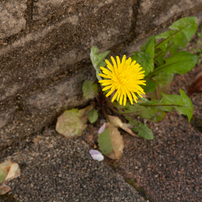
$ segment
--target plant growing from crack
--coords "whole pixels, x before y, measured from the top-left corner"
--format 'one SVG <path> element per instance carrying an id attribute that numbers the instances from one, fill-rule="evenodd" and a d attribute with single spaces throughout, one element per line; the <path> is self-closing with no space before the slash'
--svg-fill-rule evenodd
<path id="1" fill-rule="evenodd" d="M 133 136 L 144 138 L 151 141 L 154 137 L 152 132 L 147 125 L 137 121 L 137 117 L 151 121 L 161 121 L 164 117 L 166 112 L 176 110 L 180 113 L 187 116 L 189 121 L 191 120 L 193 111 L 192 102 L 182 89 L 180 89 L 180 95 L 172 95 L 168 94 L 170 85 L 174 77 L 174 74 L 184 74 L 188 72 L 194 67 L 197 62 L 197 56 L 184 50 L 185 47 L 197 30 L 197 19 L 194 17 L 186 17 L 177 21 L 170 26 L 168 31 L 156 36 L 152 35 L 140 48 L 140 52 L 134 52 L 132 57 L 127 58 L 124 55 L 121 60 L 118 56 L 109 60 L 105 59 L 110 51 L 99 54 L 99 48 L 92 47 L 90 55 L 91 60 L 96 73 L 97 78 L 102 87 L 102 91 L 99 91 L 98 84 L 91 81 L 85 81 L 82 88 L 84 97 L 88 99 L 96 97 L 98 106 L 100 107 L 107 120 L 103 130 L 98 136 L 98 141 L 99 147 L 103 154 L 113 159 L 120 159 L 123 152 L 123 138 L 117 128 L 121 128 Z M 89 107 L 84 109 L 85 112 L 82 116 L 86 123 L 88 119 L 92 124 L 98 119 L 98 114 L 95 103 Z M 129 123 L 123 123 L 120 118 L 106 114 L 106 107 L 110 108 L 116 114 L 124 117 Z M 69 124 L 72 124 L 70 115 L 67 119 Z M 67 124 L 60 124 L 67 128 Z M 58 126 L 55 130 L 59 131 Z"/>

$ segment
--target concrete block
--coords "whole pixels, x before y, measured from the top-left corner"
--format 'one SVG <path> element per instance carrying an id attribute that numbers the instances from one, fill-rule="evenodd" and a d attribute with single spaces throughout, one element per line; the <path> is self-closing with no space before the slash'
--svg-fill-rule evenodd
<path id="1" fill-rule="evenodd" d="M 13 0 L 8 0 L 4 1 L 4 0 L 0 2 L 0 39 L 2 39 L 6 37 L 10 37 L 12 35 L 16 34 L 22 30 L 25 29 L 26 21 L 24 17 L 24 11 L 25 11 L 27 7 L 26 4 L 27 0 L 19 0 L 21 1 Z"/>

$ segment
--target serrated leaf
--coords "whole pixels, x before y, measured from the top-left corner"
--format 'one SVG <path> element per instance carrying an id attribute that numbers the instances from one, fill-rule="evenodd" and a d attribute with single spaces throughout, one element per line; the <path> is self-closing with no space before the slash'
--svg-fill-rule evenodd
<path id="1" fill-rule="evenodd" d="M 84 98 L 87 99 L 91 99 L 95 97 L 98 93 L 98 88 L 97 83 L 93 83 L 93 81 L 85 81 L 83 84 L 82 89 Z"/>
<path id="2" fill-rule="evenodd" d="M 85 108 L 80 110 L 76 109 L 67 110 L 59 117 L 58 117 L 56 125 L 56 131 L 66 137 L 71 137 L 78 136 L 82 135 L 83 130 L 87 127 L 86 122 L 87 124 L 87 114 L 90 109 L 92 109 L 93 106 L 89 106 Z"/>
<path id="3" fill-rule="evenodd" d="M 153 58 L 154 58 L 154 53 L 155 55 L 154 51 L 155 41 L 155 36 L 153 35 L 148 39 L 147 40 L 140 48 L 141 52 L 144 52 L 148 54 Z"/>
<path id="4" fill-rule="evenodd" d="M 148 126 L 141 123 L 139 123 L 138 126 L 134 127 L 133 130 L 134 131 L 138 133 L 138 136 L 143 137 L 145 139 L 149 140 L 153 140 L 154 138 L 153 133 L 151 129 L 147 127 Z"/>
<path id="5" fill-rule="evenodd" d="M 169 28 L 173 30 L 169 30 L 156 36 L 156 39 L 160 38 L 164 38 L 164 40 L 160 41 L 156 46 L 156 48 L 160 48 L 162 51 L 166 51 L 167 49 L 168 48 L 172 55 L 173 54 L 174 54 L 178 48 L 178 46 L 182 46 L 182 50 L 190 40 L 196 31 L 198 26 L 197 23 L 197 18 L 195 17 L 184 17 L 186 18 L 181 18 L 181 19 L 173 23 Z M 175 46 L 171 48 L 172 44 L 176 45 Z"/>
<path id="6" fill-rule="evenodd" d="M 126 104 L 125 111 L 124 109 L 124 114 L 129 114 L 129 113 L 131 114 L 140 116 L 142 118 L 149 119 L 147 120 L 154 121 L 159 121 L 163 119 L 165 115 L 165 112 L 159 109 L 154 106 L 141 106 L 140 104 L 136 104 L 132 105 Z"/>
<path id="7" fill-rule="evenodd" d="M 135 120 L 133 120 L 129 117 L 125 117 L 129 120 L 129 124 L 133 125 L 135 127 L 132 129 L 133 131 L 138 133 L 138 136 L 143 137 L 145 139 L 150 140 L 154 139 L 154 138 L 152 130 L 147 127 L 147 125 L 140 123 L 139 123 Z"/>
<path id="8" fill-rule="evenodd" d="M 184 51 L 181 51 L 172 56 L 167 58 L 165 58 L 165 64 L 156 68 L 153 74 L 156 74 L 162 72 L 169 74 L 177 73 L 179 74 L 183 74 L 189 72 L 195 65 L 197 61 L 197 56 L 188 52 Z"/>
<path id="9" fill-rule="evenodd" d="M 155 81 L 155 82 L 159 84 L 160 88 L 161 88 L 168 84 L 172 82 L 174 77 L 174 74 L 168 74 L 164 72 L 162 72 L 157 75 L 151 78 Z"/>
<path id="10" fill-rule="evenodd" d="M 155 37 L 158 39 L 159 38 L 164 38 L 164 40 L 163 40 L 157 44 L 156 48 L 160 48 L 161 50 L 166 52 L 168 49 L 172 55 L 173 54 L 178 50 L 179 46 L 183 48 L 182 49 L 185 47 L 188 42 L 187 38 L 186 37 L 182 31 L 169 30 Z"/>
<path id="11" fill-rule="evenodd" d="M 94 108 L 90 110 L 87 115 L 88 119 L 90 122 L 90 123 L 94 123 L 97 119 L 98 118 L 98 114 L 97 110 L 95 110 Z"/>
<path id="12" fill-rule="evenodd" d="M 136 60 L 138 64 L 139 63 L 143 69 L 144 72 L 145 70 L 145 73 L 144 73 L 146 77 L 149 73 L 150 72 L 152 72 L 154 68 L 154 63 L 152 58 L 151 55 L 148 54 L 143 52 L 134 52 L 134 55 L 130 58 L 132 58 L 132 61 Z"/>
<path id="13" fill-rule="evenodd" d="M 155 87 L 155 91 L 151 92 L 153 91 L 147 92 L 147 96 L 152 99 L 160 100 L 162 97 L 162 96 L 161 92 L 166 93 L 170 92 L 169 91 L 170 85 L 174 77 L 174 74 L 168 74 L 164 72 L 162 72 L 157 75 L 151 78 L 157 83 L 156 89 Z"/>
<path id="14" fill-rule="evenodd" d="M 112 152 L 113 150 L 113 149 L 110 136 L 110 132 L 108 128 L 104 128 L 106 129 L 101 133 L 98 136 L 98 141 L 99 147 L 103 154 L 106 155 Z"/>
<path id="15" fill-rule="evenodd" d="M 167 95 L 162 93 L 163 96 L 162 101 L 161 103 L 173 105 L 173 106 L 176 110 L 182 114 L 187 116 L 188 118 L 189 123 L 192 117 L 193 111 L 193 107 L 192 103 L 190 99 L 181 88 L 180 91 L 180 96 L 178 95 Z M 177 105 L 179 106 L 174 106 Z"/>

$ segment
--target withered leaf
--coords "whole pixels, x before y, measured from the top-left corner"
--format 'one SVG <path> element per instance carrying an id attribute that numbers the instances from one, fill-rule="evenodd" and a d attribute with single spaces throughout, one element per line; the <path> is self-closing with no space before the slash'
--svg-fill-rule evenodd
<path id="1" fill-rule="evenodd" d="M 123 123 L 118 117 L 109 115 L 107 116 L 109 120 L 115 127 L 119 127 L 124 130 L 128 133 L 133 136 L 138 137 L 138 136 L 130 129 L 134 127 L 130 124 Z"/>
<path id="2" fill-rule="evenodd" d="M 202 72 L 200 72 L 196 77 L 194 81 L 190 87 L 188 93 L 189 91 L 189 95 L 191 95 L 196 92 L 198 91 L 202 91 Z"/>
<path id="3" fill-rule="evenodd" d="M 12 189 L 10 187 L 4 184 L 1 185 L 0 183 L 0 195 L 3 195 L 10 191 Z"/>
<path id="4" fill-rule="evenodd" d="M 108 128 L 110 132 L 111 143 L 113 148 L 113 151 L 107 155 L 109 158 L 114 159 L 120 159 L 122 157 L 123 153 L 124 144 L 123 142 L 123 138 L 117 128 L 112 125 L 113 124 L 107 123 L 106 124 L 106 128 Z"/>
<path id="5" fill-rule="evenodd" d="M 75 109 L 67 110 L 59 117 L 58 118 L 56 125 L 56 131 L 61 134 L 65 136 L 65 137 L 69 137 L 80 136 L 85 128 L 87 127 L 86 122 L 87 124 L 87 114 L 89 110 L 93 108 L 93 106 L 91 105 L 81 110 Z"/>
<path id="6" fill-rule="evenodd" d="M 0 195 L 2 195 L 8 192 L 9 190 L 10 192 L 10 187 L 7 186 L 3 183 L 14 178 L 18 177 L 20 174 L 20 169 L 18 164 L 13 162 L 9 160 L 7 161 L 6 161 L 0 164 Z"/>
<path id="7" fill-rule="evenodd" d="M 104 155 L 105 154 L 108 157 L 112 159 L 119 159 L 122 157 L 123 153 L 124 144 L 123 142 L 123 138 L 118 130 L 115 126 L 108 122 L 109 123 L 104 124 L 105 128 L 103 132 L 99 134 L 98 139 L 98 141 L 100 149 Z"/>

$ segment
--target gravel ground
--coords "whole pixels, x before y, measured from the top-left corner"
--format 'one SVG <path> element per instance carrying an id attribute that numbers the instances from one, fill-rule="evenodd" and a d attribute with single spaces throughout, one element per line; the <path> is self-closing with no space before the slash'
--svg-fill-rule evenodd
<path id="1" fill-rule="evenodd" d="M 166 117 L 161 122 L 153 123 L 148 123 L 148 126 L 154 131 L 155 139 L 151 141 L 139 140 L 127 135 L 124 137 L 125 141 L 125 146 L 124 155 L 119 164 L 115 166 L 117 170 L 117 172 L 124 176 L 128 181 L 133 183 L 143 196 L 151 201 L 164 202 L 202 202 L 202 93 L 195 93 L 190 97 L 193 103 L 194 109 L 194 118 L 189 125 L 187 118 L 175 112 L 173 113 L 168 113 Z M 202 66 L 199 66 L 190 71 L 188 74 L 175 76 L 175 78 L 171 86 L 171 92 L 178 94 L 181 87 L 187 94 L 190 85 L 194 80 L 197 74 L 202 71 Z"/>
<path id="2" fill-rule="evenodd" d="M 125 145 L 124 156 L 116 167 L 118 173 L 119 173 L 129 180 L 134 182 L 134 184 L 143 196 L 147 197 L 150 201 L 167 202 L 178 202 L 176 201 L 185 202 L 198 202 L 202 201 L 202 137 L 201 133 L 190 125 L 185 118 L 177 114 L 170 114 L 160 123 L 150 124 L 150 128 L 154 131 L 155 139 L 152 141 L 138 140 L 127 135 L 125 135 Z"/>
<path id="3" fill-rule="evenodd" d="M 66 139 L 62 136 L 59 135 L 53 130 L 48 129 L 36 139 L 32 139 L 34 143 L 28 144 L 24 149 L 13 154 L 11 159 L 19 164 L 21 169 L 21 177 L 11 180 L 8 184 L 12 190 L 9 195 L 5 200 L 0 196 L 0 201 L 7 201 L 9 197 L 14 198 L 10 201 L 29 202 L 76 202 L 76 201 L 83 202 L 92 202 L 96 201 L 105 202 L 114 201 L 121 202 L 119 201 L 128 202 L 144 202 L 145 200 L 139 195 L 135 189 L 124 181 L 123 177 L 118 174 L 109 167 L 104 161 L 100 162 L 92 160 L 92 159 L 88 152 L 90 148 L 82 139 Z"/>

